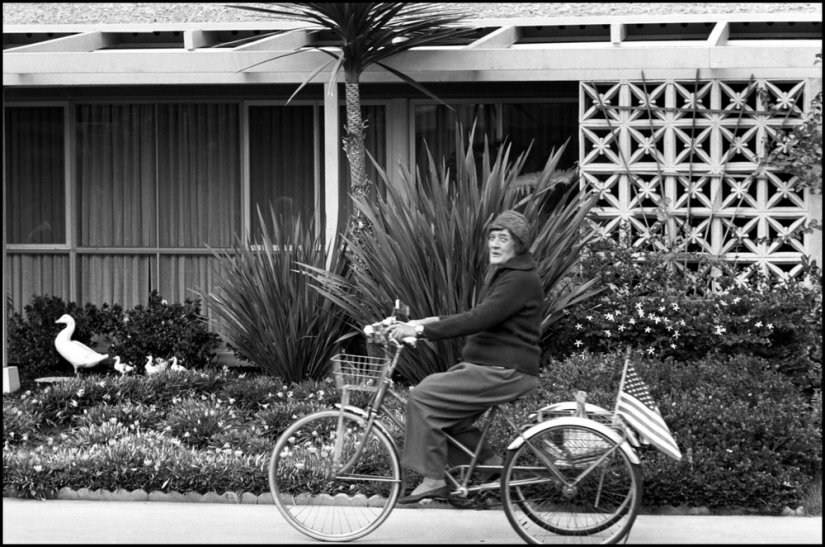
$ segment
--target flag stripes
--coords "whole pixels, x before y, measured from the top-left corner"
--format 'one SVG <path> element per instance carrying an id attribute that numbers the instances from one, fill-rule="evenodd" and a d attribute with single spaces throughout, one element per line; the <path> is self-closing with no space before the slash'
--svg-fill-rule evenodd
<path id="1" fill-rule="evenodd" d="M 651 410 L 634 397 L 626 393 L 620 393 L 618 411 L 628 423 L 632 427 L 652 444 L 669 456 L 677 460 L 681 460 L 681 454 L 668 428 L 660 416 Z"/>
<path id="2" fill-rule="evenodd" d="M 625 372 L 617 400 L 616 413 L 623 417 L 626 422 L 658 449 L 676 460 L 681 460 L 682 455 L 666 424 L 662 418 L 645 385 L 627 358 L 625 362 Z"/>

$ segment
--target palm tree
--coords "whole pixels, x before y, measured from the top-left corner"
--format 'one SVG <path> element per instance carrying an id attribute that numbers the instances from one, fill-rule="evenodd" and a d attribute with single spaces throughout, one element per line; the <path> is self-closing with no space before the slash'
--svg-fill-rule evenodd
<path id="1" fill-rule="evenodd" d="M 320 51 L 333 58 L 318 68 L 296 89 L 290 100 L 323 69 L 334 63 L 330 80 L 333 84 L 343 69 L 345 80 L 346 118 L 346 136 L 344 140 L 344 150 L 350 166 L 352 196 L 363 196 L 368 192 L 369 182 L 366 171 L 366 152 L 364 142 L 366 124 L 361 115 L 360 88 L 360 74 L 371 65 L 378 65 L 438 101 L 444 103 L 411 78 L 382 62 L 396 54 L 416 47 L 447 42 L 474 32 L 474 28 L 457 26 L 457 22 L 466 16 L 461 13 L 441 8 L 435 4 L 413 3 L 299 3 L 272 4 L 278 8 L 264 8 L 249 6 L 231 6 L 237 8 L 261 12 L 273 16 L 307 22 L 314 28 L 320 27 L 337 37 L 339 52 L 310 45 L 300 47 L 285 55 L 290 55 L 307 51 Z M 348 219 L 353 205 L 347 200 L 346 214 L 338 218 Z M 286 56 L 281 55 L 263 62 L 269 62 Z"/>

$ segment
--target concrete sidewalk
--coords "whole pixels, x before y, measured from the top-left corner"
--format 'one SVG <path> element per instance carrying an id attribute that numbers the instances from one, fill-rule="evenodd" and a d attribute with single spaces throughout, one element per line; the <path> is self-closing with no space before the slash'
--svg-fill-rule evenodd
<path id="1" fill-rule="evenodd" d="M 295 544 L 320 543 L 293 529 L 272 505 L 149 502 L 111 502 L 68 500 L 35 500 L 3 498 L 3 544 L 42 544 L 65 543 L 88 544 L 185 544 Z M 691 516 L 664 516 L 642 515 L 636 519 L 627 544 L 823 544 L 822 517 Z M 360 544 L 473 544 L 518 544 L 524 543 L 512 528 L 502 510 L 477 511 L 436 508 L 407 509 L 398 507 L 377 531 L 351 543 Z"/>

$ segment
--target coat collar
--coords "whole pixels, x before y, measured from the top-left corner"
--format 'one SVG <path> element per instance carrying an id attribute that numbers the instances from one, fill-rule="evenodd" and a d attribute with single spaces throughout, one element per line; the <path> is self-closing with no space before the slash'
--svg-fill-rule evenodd
<path id="1" fill-rule="evenodd" d="M 525 251 L 524 253 L 518 254 L 506 262 L 498 266 L 498 269 L 529 270 L 534 269 L 537 265 L 533 256 L 529 251 Z"/>

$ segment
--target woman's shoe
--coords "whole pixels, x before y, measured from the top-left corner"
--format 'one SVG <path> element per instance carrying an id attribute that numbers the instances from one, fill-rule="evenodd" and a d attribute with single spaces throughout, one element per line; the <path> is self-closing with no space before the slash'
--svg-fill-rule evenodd
<path id="1" fill-rule="evenodd" d="M 430 498 L 437 499 L 446 500 L 449 496 L 451 492 L 449 486 L 445 485 L 445 486 L 426 491 L 418 494 L 413 494 L 400 498 L 397 502 L 397 504 L 403 505 L 416 503 L 424 499 Z"/>

